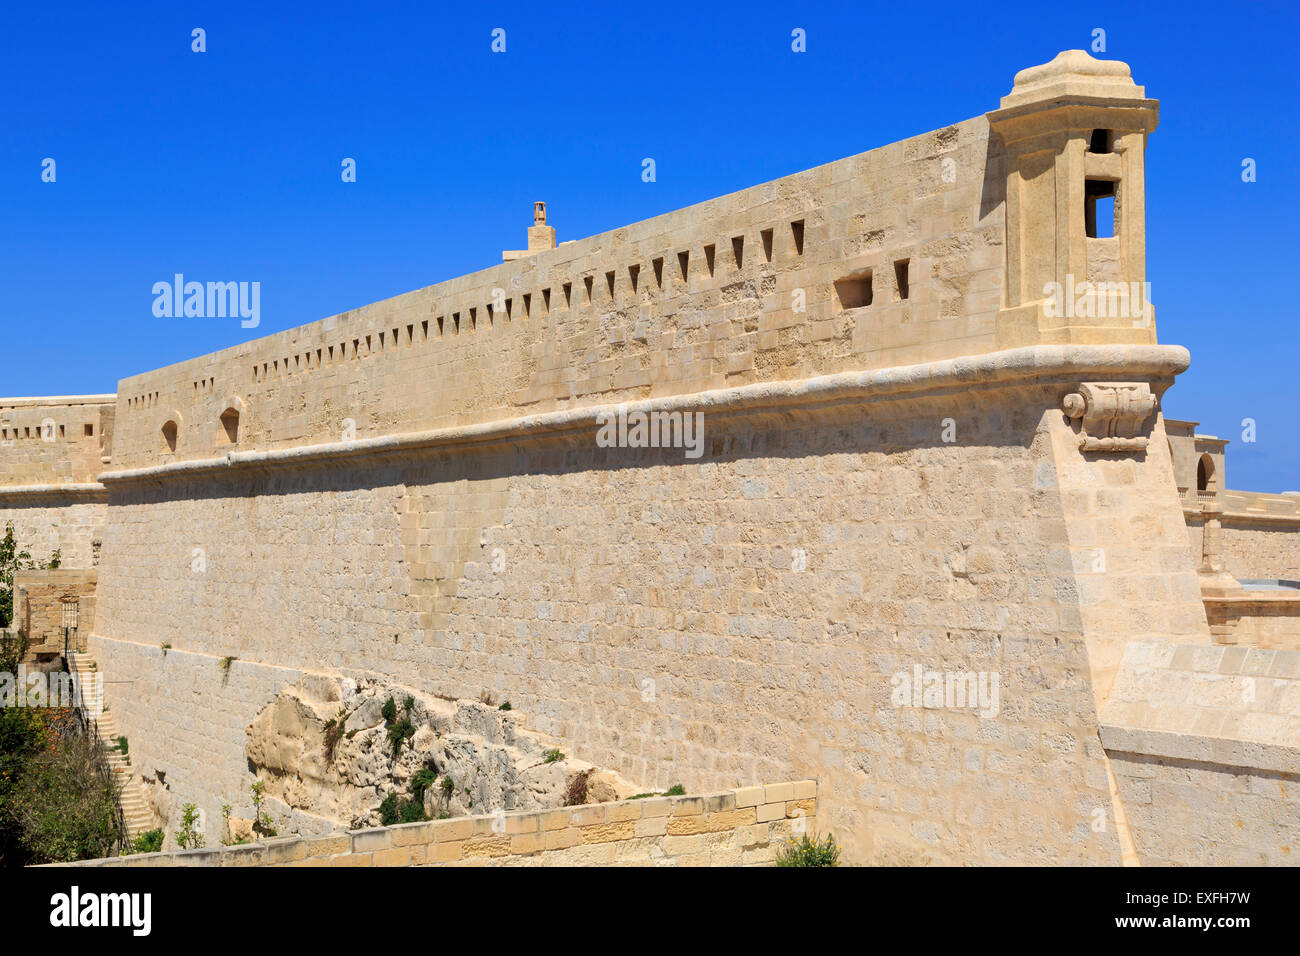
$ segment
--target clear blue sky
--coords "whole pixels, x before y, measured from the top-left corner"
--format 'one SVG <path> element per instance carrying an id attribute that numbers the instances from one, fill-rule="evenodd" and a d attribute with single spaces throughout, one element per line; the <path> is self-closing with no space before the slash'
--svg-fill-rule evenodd
<path id="1" fill-rule="evenodd" d="M 1300 416 L 1296 415 L 1300 315 L 1287 290 L 1297 274 L 1300 18 L 1296 4 L 974 4 L 638 3 L 583 7 L 561 3 L 439 5 L 426 3 L 312 3 L 280 10 L 272 3 L 8 4 L 0 33 L 0 396 L 115 391 L 116 380 L 485 267 L 522 242 L 533 199 L 545 198 L 561 239 L 580 238 L 996 109 L 1015 72 L 1068 48 L 1089 48 L 1094 28 L 1106 29 L 1106 57 L 1125 60 L 1162 109 L 1147 155 L 1148 268 L 1161 341 L 1189 346 L 1194 363 L 1166 398 L 1167 415 L 1202 421 L 1201 430 L 1229 438 L 1229 486 L 1274 491 L 1300 488 Z M 154 319 L 151 286 L 178 271 L 197 279 L 261 281 L 261 327 L 247 331 L 230 319 Z M 357 183 L 340 182 L 343 157 L 357 160 Z M 1257 421 L 1258 442 L 1242 444 L 1241 419 Z M 807 30 L 807 53 L 790 52 L 793 28 Z M 504 56 L 489 51 L 494 27 L 507 30 Z M 190 52 L 194 27 L 207 30 L 207 53 Z M 657 162 L 657 183 L 641 182 L 642 158 Z M 56 159 L 57 182 L 41 182 L 43 158 Z M 1257 182 L 1240 180 L 1245 156 L 1257 160 Z"/>

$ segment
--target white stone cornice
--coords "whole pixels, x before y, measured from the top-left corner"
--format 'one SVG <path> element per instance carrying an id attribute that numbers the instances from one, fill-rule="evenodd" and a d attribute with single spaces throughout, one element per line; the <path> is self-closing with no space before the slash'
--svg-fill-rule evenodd
<path id="1" fill-rule="evenodd" d="M 599 416 L 615 414 L 621 407 L 628 413 L 690 411 L 727 415 L 843 404 L 859 404 L 960 393 L 965 391 L 1056 384 L 1072 389 L 1081 377 L 1148 379 L 1158 395 L 1191 363 L 1187 349 L 1171 345 L 1049 345 L 1031 346 L 934 362 L 868 371 L 837 373 L 799 380 L 770 382 L 627 402 L 616 402 L 422 431 L 280 449 L 230 452 L 218 457 L 102 473 L 98 479 L 106 485 L 197 476 L 239 469 L 269 469 L 370 455 L 393 456 L 429 449 L 446 448 L 515 439 L 534 439 L 597 428 Z"/>

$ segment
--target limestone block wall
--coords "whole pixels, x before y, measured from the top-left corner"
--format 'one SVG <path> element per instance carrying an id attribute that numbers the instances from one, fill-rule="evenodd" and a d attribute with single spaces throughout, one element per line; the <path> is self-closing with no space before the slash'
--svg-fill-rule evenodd
<path id="1" fill-rule="evenodd" d="M 1188 548 L 1186 526 L 1174 483 L 1168 442 L 1163 439 L 1163 423 L 1157 418 L 1145 452 L 1139 455 L 1086 455 L 1079 452 L 1076 430 L 1064 426 L 1052 429 L 1058 465 L 1056 472 L 1076 576 L 1070 587 L 1076 590 L 1082 622 L 1088 637 L 1093 692 L 1099 707 L 1107 698 L 1125 648 L 1131 641 L 1157 637 L 1174 641 L 1208 641 L 1208 628 L 1197 571 L 1200 554 Z"/>
<path id="2" fill-rule="evenodd" d="M 1138 853 L 1144 865 L 1297 865 L 1296 841 L 1300 836 L 1300 679 L 1300 651 L 1136 641 L 1127 648 L 1110 700 L 1103 711 L 1101 731 Z"/>
<path id="3" fill-rule="evenodd" d="M 91 569 L 96 561 L 95 542 L 101 540 L 106 511 L 106 493 L 96 480 L 111 452 L 115 407 L 113 394 L 46 398 L 0 398 L 0 534 L 12 522 L 19 550 L 29 551 L 34 560 L 48 560 L 56 550 L 61 551 L 61 565 L 66 568 Z"/>
<path id="4" fill-rule="evenodd" d="M 42 398 L 0 398 L 0 488 L 26 486 L 62 485 L 92 482 L 103 467 L 103 458 L 111 453 L 115 405 L 115 395 Z"/>
<path id="5" fill-rule="evenodd" d="M 1243 590 L 1221 597 L 1206 598 L 1207 618 L 1211 626 L 1216 628 L 1216 642 L 1231 645 L 1279 649 L 1300 650 L 1300 592 L 1292 591 Z"/>
<path id="6" fill-rule="evenodd" d="M 13 524 L 18 548 L 29 552 L 34 560 L 47 562 L 58 549 L 62 567 L 88 569 L 95 565 L 97 558 L 96 542 L 102 542 L 107 514 L 107 496 L 102 488 L 90 487 L 62 490 L 47 487 L 21 492 L 0 488 L 0 535 L 9 522 Z"/>
<path id="7" fill-rule="evenodd" d="M 95 593 L 97 574 L 93 569 L 62 569 L 21 571 L 15 574 L 15 625 L 26 631 L 32 642 L 30 654 L 62 652 L 64 648 L 63 617 L 63 601 L 69 599 L 77 601 L 77 633 L 73 638 L 91 633 L 94 626 Z M 75 642 L 70 649 L 77 650 Z"/>
<path id="8" fill-rule="evenodd" d="M 302 671 L 236 660 L 224 671 L 217 656 L 174 648 L 164 651 L 159 640 L 149 644 L 91 636 L 87 647 L 104 679 L 104 699 L 121 734 L 128 738 L 133 772 L 159 781 L 165 792 L 173 813 L 184 803 L 195 803 L 203 814 L 203 828 L 209 843 L 216 843 L 222 833 L 222 805 L 229 803 L 239 812 L 249 806 L 249 787 L 255 778 L 247 771 L 246 730 L 259 710 L 285 685 L 300 679 Z M 312 821 L 303 819 L 300 832 L 311 832 Z M 184 617 L 185 609 L 171 609 Z"/>
<path id="9" fill-rule="evenodd" d="M 484 815 L 335 833 L 312 838 L 286 837 L 249 845 L 127 856 L 68 864 L 74 866 L 509 866 L 513 865 L 548 866 L 729 866 L 773 864 L 781 845 L 801 834 L 817 836 L 817 783 L 806 780 L 744 788 L 697 796 L 656 797 L 550 810 Z"/>
<path id="10" fill-rule="evenodd" d="M 225 454 L 232 437 L 218 420 L 227 408 L 239 412 L 236 450 L 281 448 L 489 421 L 521 414 L 978 354 L 992 349 L 1003 274 L 1004 170 L 985 118 L 978 118 L 442 283 L 121 382 L 114 467 L 135 468 Z M 174 451 L 162 431 L 168 421 L 177 425 Z"/>
<path id="11" fill-rule="evenodd" d="M 858 862 L 1115 862 L 1120 852 L 1115 826 L 1094 830 L 1097 811 L 1113 820 L 1104 753 L 1098 741 L 1090 645 L 1122 631 L 1192 640 L 1205 628 L 1198 595 L 1161 581 L 1191 572 L 1174 494 L 1156 494 L 1169 464 L 1149 455 L 1136 467 L 1080 456 L 1059 403 L 1081 370 L 1056 370 L 1056 381 L 1011 387 L 993 366 L 890 372 L 889 382 L 928 383 L 914 396 L 709 412 L 706 456 L 695 462 L 676 449 L 599 448 L 590 430 L 350 458 L 340 463 L 240 466 L 162 481 L 108 480 L 112 496 L 95 652 L 124 692 L 140 683 L 162 640 L 204 662 L 192 682 L 149 690 L 172 712 L 125 702 L 118 718 L 141 765 L 182 755 L 168 779 L 206 808 L 247 787 L 242 728 L 273 691 L 271 675 L 311 668 L 372 670 L 435 694 L 508 698 L 568 751 L 658 789 L 680 780 L 693 792 L 794 776 L 820 780 L 823 821 Z M 1000 703 L 984 717 L 970 707 L 930 708 L 892 701 L 897 676 L 922 671 L 998 674 Z M 1078 555 L 1098 542 L 1111 549 L 1113 579 L 1101 587 L 1087 585 Z M 241 656 L 231 674 L 266 672 L 234 705 L 214 663 L 228 653 Z M 1156 544 L 1123 550 L 1123 529 L 1143 507 L 1162 507 L 1150 529 Z M 1069 468 L 1095 471 L 1091 493 L 1070 488 Z M 985 381 L 985 387 L 945 388 L 945 374 Z M 951 417 L 957 440 L 941 437 Z"/>
<path id="12" fill-rule="evenodd" d="M 1242 516 L 1225 514 L 1222 524 L 1222 544 L 1224 560 L 1228 571 L 1238 578 L 1300 580 L 1300 516 L 1293 522 L 1263 522 Z"/>

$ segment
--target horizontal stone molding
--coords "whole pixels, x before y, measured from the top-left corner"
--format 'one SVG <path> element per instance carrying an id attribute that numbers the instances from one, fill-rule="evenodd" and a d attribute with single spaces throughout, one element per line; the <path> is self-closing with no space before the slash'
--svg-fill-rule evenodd
<path id="1" fill-rule="evenodd" d="M 773 863 L 780 844 L 802 833 L 816 837 L 816 781 L 802 780 L 740 788 L 702 795 L 662 796 L 551 809 L 487 814 L 331 833 L 313 837 L 286 837 L 253 844 L 132 855 L 54 865 L 77 866 L 337 866 L 500 865 L 524 862 L 540 865 L 672 865 L 701 866 L 764 865 Z"/>
<path id="2" fill-rule="evenodd" d="M 1238 527 L 1261 524 L 1273 525 L 1300 529 L 1300 514 L 1291 515 L 1236 512 L 1224 511 L 1221 520 L 1223 527 Z"/>
<path id="3" fill-rule="evenodd" d="M 826 405 L 882 402 L 987 389 L 1067 382 L 1071 388 L 1080 377 L 1098 376 L 1154 379 L 1157 394 L 1191 364 L 1188 351 L 1180 346 L 1158 345 L 1106 346 L 1066 345 L 1025 347 L 942 361 L 868 371 L 840 373 L 793 381 L 771 382 L 628 402 L 612 403 L 424 431 L 280 449 L 229 453 L 220 457 L 102 473 L 98 479 L 105 485 L 177 479 L 241 469 L 271 469 L 348 459 L 358 456 L 399 456 L 428 449 L 451 448 L 516 439 L 538 439 L 598 428 L 600 417 L 615 415 L 621 408 L 631 413 L 700 411 L 707 414 L 738 415 L 777 409 L 812 408 Z"/>
<path id="4" fill-rule="evenodd" d="M 1100 726 L 1101 743 L 1110 755 L 1129 754 L 1294 775 L 1300 775 L 1300 748 L 1246 740 L 1104 724 Z"/>
<path id="5" fill-rule="evenodd" d="M 91 501 L 107 500 L 107 488 L 99 482 L 91 483 L 46 484 L 5 487 L 0 486 L 0 501 L 7 500 L 30 498 L 78 498 Z"/>
<path id="6" fill-rule="evenodd" d="M 93 405 L 114 404 L 117 397 L 115 393 L 104 394 L 61 396 L 36 396 L 0 398 L 0 408 L 11 408 L 15 407 L 57 405 L 63 406 L 80 405 Z"/>

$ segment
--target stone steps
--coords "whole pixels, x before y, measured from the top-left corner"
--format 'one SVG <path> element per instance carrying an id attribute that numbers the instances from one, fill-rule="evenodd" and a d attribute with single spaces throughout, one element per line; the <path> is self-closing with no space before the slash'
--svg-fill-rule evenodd
<path id="1" fill-rule="evenodd" d="M 154 827 L 154 818 L 148 804 L 143 786 L 135 779 L 128 759 L 118 750 L 110 749 L 120 736 L 114 714 L 105 710 L 92 719 L 104 751 L 106 760 L 117 786 L 119 800 L 127 830 L 128 838 L 133 839 L 141 833 Z M 84 652 L 72 655 L 71 667 L 84 684 L 99 673 L 93 658 Z"/>

